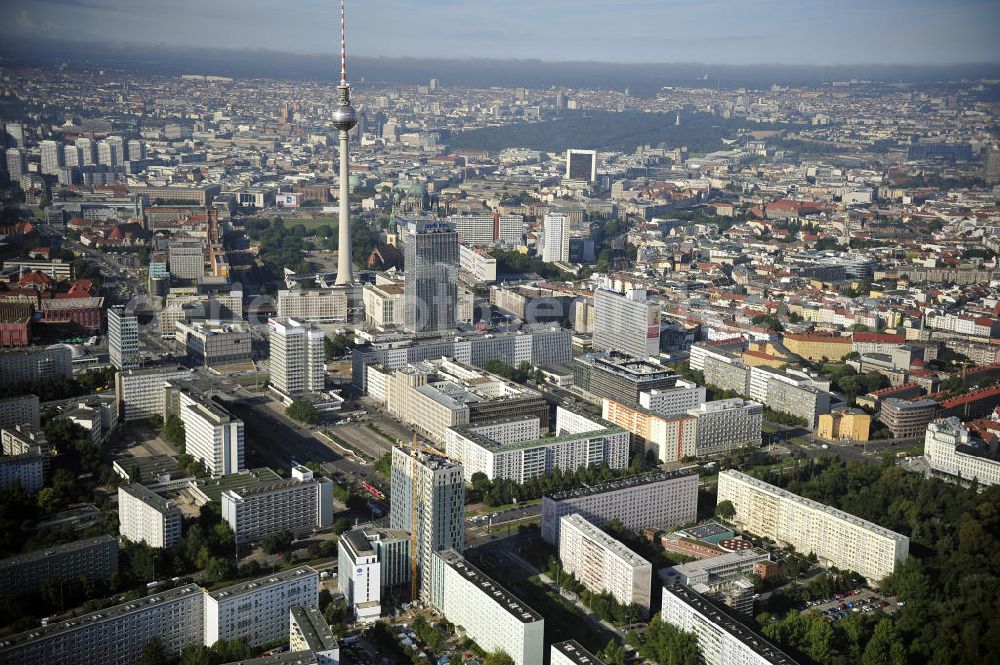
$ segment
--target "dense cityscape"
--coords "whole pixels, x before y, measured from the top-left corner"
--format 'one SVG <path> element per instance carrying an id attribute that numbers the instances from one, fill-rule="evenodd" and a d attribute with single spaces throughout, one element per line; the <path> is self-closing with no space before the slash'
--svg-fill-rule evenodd
<path id="1" fill-rule="evenodd" d="M 0 663 L 31 665 L 421 665 L 807 665 L 983 664 L 1000 651 L 1000 78 L 788 78 L 766 85 L 705 75 L 656 87 L 518 86 L 449 82 L 446 69 L 418 84 L 353 76 L 342 4 L 339 60 L 329 57 L 331 80 L 240 76 L 220 64 L 178 74 L 155 60 L 115 65 L 0 56 L 0 592 Z"/>

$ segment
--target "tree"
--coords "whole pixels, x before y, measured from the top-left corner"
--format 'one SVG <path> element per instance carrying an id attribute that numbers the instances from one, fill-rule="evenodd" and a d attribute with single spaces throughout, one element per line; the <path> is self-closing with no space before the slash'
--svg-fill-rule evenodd
<path id="1" fill-rule="evenodd" d="M 483 660 L 484 665 L 514 665 L 514 660 L 508 653 L 499 648 L 486 655 L 486 656 Z"/>
<path id="2" fill-rule="evenodd" d="M 271 554 L 287 550 L 294 540 L 294 535 L 291 531 L 286 529 L 274 534 L 269 535 L 264 539 L 263 546 L 264 551 Z"/>
<path id="3" fill-rule="evenodd" d="M 597 654 L 599 658 L 609 665 L 625 665 L 626 659 L 626 655 L 623 646 L 613 639 L 611 639 L 602 651 Z"/>
<path id="4" fill-rule="evenodd" d="M 862 665 L 905 665 L 907 661 L 905 648 L 898 637 L 890 619 L 882 619 L 876 626 L 874 632 L 863 653 L 861 661 Z"/>
<path id="5" fill-rule="evenodd" d="M 318 412 L 312 404 L 303 400 L 295 400 L 286 409 L 286 415 L 293 419 L 307 424 L 311 424 L 315 423 L 318 417 Z"/>
<path id="6" fill-rule="evenodd" d="M 736 513 L 734 506 L 730 500 L 725 500 L 718 503 L 716 507 L 715 514 L 719 518 L 727 520 L 731 519 Z"/>
<path id="7" fill-rule="evenodd" d="M 157 637 L 153 637 L 143 647 L 140 658 L 140 665 L 166 665 L 169 661 L 161 640 Z"/>
<path id="8" fill-rule="evenodd" d="M 342 334 L 331 337 L 324 337 L 324 344 L 325 358 L 328 362 L 337 358 L 343 357 L 346 353 L 350 345 L 350 341 L 347 336 Z"/>
<path id="9" fill-rule="evenodd" d="M 174 414 L 170 414 L 166 419 L 162 432 L 164 439 L 176 446 L 181 454 L 185 453 L 186 434 L 184 424 L 180 417 Z"/>

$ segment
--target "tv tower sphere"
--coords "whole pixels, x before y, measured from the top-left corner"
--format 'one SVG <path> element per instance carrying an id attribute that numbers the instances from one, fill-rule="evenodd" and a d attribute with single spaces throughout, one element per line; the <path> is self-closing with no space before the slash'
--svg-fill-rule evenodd
<path id="1" fill-rule="evenodd" d="M 349 87 L 346 83 L 342 83 L 338 88 L 339 97 L 338 104 L 332 112 L 332 120 L 333 124 L 338 130 L 346 132 L 354 128 L 357 123 L 357 114 L 350 102 Z"/>

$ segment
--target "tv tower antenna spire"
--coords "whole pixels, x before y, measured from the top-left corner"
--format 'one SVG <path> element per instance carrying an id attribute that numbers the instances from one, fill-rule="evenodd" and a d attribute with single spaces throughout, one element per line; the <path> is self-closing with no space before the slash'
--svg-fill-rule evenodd
<path id="1" fill-rule="evenodd" d="M 338 104 L 332 114 L 332 123 L 339 131 L 339 155 L 340 159 L 339 180 L 338 268 L 335 285 L 353 285 L 352 244 L 349 214 L 349 147 L 348 132 L 357 125 L 357 113 L 350 103 L 350 87 L 347 81 L 346 70 L 346 29 L 344 0 L 340 1 L 341 16 L 341 77 L 338 89 Z"/>

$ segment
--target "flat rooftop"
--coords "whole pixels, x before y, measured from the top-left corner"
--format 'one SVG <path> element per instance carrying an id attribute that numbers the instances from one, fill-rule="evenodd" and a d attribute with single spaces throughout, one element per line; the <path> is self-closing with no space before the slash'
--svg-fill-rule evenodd
<path id="1" fill-rule="evenodd" d="M 238 473 L 225 475 L 218 479 L 206 478 L 196 480 L 193 485 L 195 491 L 202 494 L 209 501 L 219 502 L 222 492 L 229 490 L 235 490 L 241 493 L 254 486 L 271 484 L 282 479 L 277 473 L 268 467 L 256 468 L 258 469 L 245 470 Z"/>
<path id="2" fill-rule="evenodd" d="M 662 482 L 667 482 L 688 477 L 697 477 L 696 473 L 684 470 L 677 470 L 669 472 L 657 472 L 609 481 L 598 485 L 556 493 L 545 497 L 554 501 L 561 501 L 634 488 Z"/>
<path id="3" fill-rule="evenodd" d="M 355 529 L 342 534 L 340 538 L 344 545 L 347 545 L 355 557 L 360 556 L 375 556 L 375 548 L 370 542 L 365 531 L 361 529 Z"/>
<path id="4" fill-rule="evenodd" d="M 211 592 L 209 596 L 217 601 L 249 594 L 266 587 L 302 578 L 309 575 L 315 575 L 318 581 L 318 572 L 309 566 L 305 565 L 294 568 L 277 572 L 271 575 L 240 583 Z"/>
<path id="5" fill-rule="evenodd" d="M 147 484 L 157 483 L 158 476 L 169 475 L 172 480 L 189 476 L 173 458 L 165 455 L 138 457 L 122 456 L 115 459 L 114 464 L 129 477 L 129 481 Z M 138 479 L 132 478 L 133 470 L 138 471 Z"/>
<path id="6" fill-rule="evenodd" d="M 325 620 L 317 607 L 310 605 L 299 605 L 291 608 L 291 615 L 299 627 L 310 650 L 324 651 L 337 648 L 338 643 L 329 625 Z"/>
<path id="7" fill-rule="evenodd" d="M 565 522 L 580 530 L 589 539 L 596 542 L 604 548 L 633 567 L 638 567 L 651 565 L 651 563 L 617 540 L 613 538 L 601 529 L 578 514 L 574 513 L 560 518 Z"/>
<path id="8" fill-rule="evenodd" d="M 493 601 L 503 607 L 513 616 L 525 624 L 532 623 L 543 620 L 542 616 L 526 605 L 510 592 L 502 587 L 480 570 L 469 562 L 459 553 L 452 549 L 436 551 L 434 554 L 444 560 L 446 564 L 486 594 L 492 597 Z"/>
<path id="9" fill-rule="evenodd" d="M 119 490 L 128 494 L 148 505 L 163 514 L 165 514 L 176 508 L 174 503 L 153 492 L 141 484 L 133 483 L 133 484 L 120 486 Z"/>
<path id="10" fill-rule="evenodd" d="M 574 640 L 568 640 L 566 641 L 552 644 L 551 648 L 560 653 L 572 662 L 579 665 L 605 665 L 604 662 L 582 647 L 579 643 Z"/>
<path id="11" fill-rule="evenodd" d="M 102 622 L 116 619 L 134 612 L 142 611 L 152 606 L 173 602 L 195 594 L 201 603 L 202 589 L 194 583 L 157 593 L 126 603 L 99 610 L 94 612 L 29 630 L 6 638 L 0 638 L 0 657 L 6 649 L 20 646 L 34 641 L 48 638 Z"/>
<path id="12" fill-rule="evenodd" d="M 744 562 L 752 563 L 761 560 L 770 560 L 769 552 L 760 548 L 752 548 L 709 557 L 679 564 L 671 567 L 675 572 L 691 577 L 701 573 L 708 572 Z"/>
<path id="13" fill-rule="evenodd" d="M 117 539 L 109 535 L 104 535 L 88 538 L 25 553 L 0 560 L 0 569 L 14 568 L 24 564 L 43 560 L 48 558 L 98 547 L 113 545 L 117 546 Z"/>
<path id="14" fill-rule="evenodd" d="M 677 585 L 664 588 L 665 593 L 669 593 L 680 599 L 699 614 L 716 626 L 737 639 L 757 654 L 773 665 L 797 665 L 797 663 L 760 635 L 741 623 L 732 618 L 689 587 L 684 585 Z"/>

